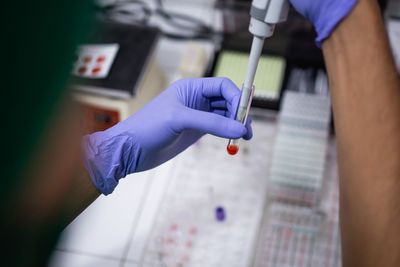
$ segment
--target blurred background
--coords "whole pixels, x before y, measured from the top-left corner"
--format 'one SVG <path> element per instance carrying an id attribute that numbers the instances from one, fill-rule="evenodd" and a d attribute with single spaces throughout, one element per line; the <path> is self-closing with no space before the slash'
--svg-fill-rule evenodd
<path id="1" fill-rule="evenodd" d="M 153 170 L 131 175 L 123 180 L 112 195 L 98 199 L 66 228 L 50 261 L 50 266 L 241 266 L 341 266 L 340 237 L 338 222 L 338 200 L 336 150 L 330 103 L 328 81 L 321 52 L 314 42 L 316 35 L 311 24 L 291 8 L 287 21 L 277 25 L 274 36 L 266 40 L 255 81 L 256 88 L 251 113 L 255 135 L 251 141 L 241 143 L 241 150 L 235 158 L 226 154 L 226 140 L 207 135 L 178 157 Z M 96 19 L 86 42 L 78 46 L 71 73 L 71 91 L 87 120 L 86 133 L 104 130 L 133 114 L 173 82 L 181 78 L 218 76 L 229 77 L 241 89 L 247 65 L 252 38 L 248 31 L 251 0 L 157 0 L 129 1 L 97 0 L 96 5 Z M 381 5 L 397 66 L 400 72 L 400 1 L 382 1 Z"/>

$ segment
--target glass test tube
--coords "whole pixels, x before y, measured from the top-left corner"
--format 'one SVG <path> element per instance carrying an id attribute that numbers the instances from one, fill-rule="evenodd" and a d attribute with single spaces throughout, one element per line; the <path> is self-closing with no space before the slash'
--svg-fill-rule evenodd
<path id="1" fill-rule="evenodd" d="M 239 105 L 236 116 L 236 120 L 246 125 L 247 120 L 249 111 L 251 106 L 252 100 L 254 94 L 255 88 L 254 84 L 251 89 L 251 91 L 246 107 L 240 107 Z M 239 139 L 230 139 L 227 146 L 227 150 L 228 154 L 233 155 L 237 154 L 237 153 L 239 149 Z M 242 87 L 242 94 L 243 92 L 243 85 Z"/>

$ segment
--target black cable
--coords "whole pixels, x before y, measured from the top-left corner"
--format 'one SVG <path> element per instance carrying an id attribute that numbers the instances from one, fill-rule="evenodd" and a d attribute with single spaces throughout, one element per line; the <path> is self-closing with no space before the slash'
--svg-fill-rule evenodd
<path id="1" fill-rule="evenodd" d="M 122 3 L 117 3 L 103 6 L 100 9 L 103 16 L 117 21 L 136 24 L 147 25 L 148 22 L 152 14 L 152 11 L 148 4 L 142 1 L 138 0 L 132 0 Z M 137 8 L 137 10 L 134 9 L 130 10 L 125 9 L 130 6 L 130 5 Z"/>
<path id="2" fill-rule="evenodd" d="M 214 30 L 202 21 L 184 14 L 171 12 L 165 10 L 162 0 L 157 0 L 156 2 L 158 6 L 156 10 L 157 13 L 164 18 L 167 23 L 174 27 L 179 28 L 185 30 L 193 31 L 195 36 L 201 36 L 213 34 Z M 186 23 L 193 24 L 190 26 L 179 23 L 179 21 Z"/>
<path id="3" fill-rule="evenodd" d="M 157 15 L 167 24 L 171 27 L 186 32 L 186 34 L 182 34 L 169 32 L 162 29 L 162 34 L 166 37 L 179 40 L 198 39 L 211 39 L 224 34 L 215 31 L 209 26 L 202 21 L 184 14 L 166 11 L 162 0 L 156 0 L 157 8 L 153 11 L 148 4 L 140 0 L 130 0 L 124 2 L 116 3 L 104 6 L 101 9 L 103 16 L 110 19 L 123 23 L 147 25 L 151 17 Z"/>

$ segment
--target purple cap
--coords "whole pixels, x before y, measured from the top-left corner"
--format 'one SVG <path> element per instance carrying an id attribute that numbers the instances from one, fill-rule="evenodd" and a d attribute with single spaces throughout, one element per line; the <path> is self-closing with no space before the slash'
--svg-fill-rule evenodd
<path id="1" fill-rule="evenodd" d="M 226 217 L 225 211 L 223 207 L 219 206 L 215 209 L 215 214 L 216 220 L 220 221 L 224 221 Z"/>

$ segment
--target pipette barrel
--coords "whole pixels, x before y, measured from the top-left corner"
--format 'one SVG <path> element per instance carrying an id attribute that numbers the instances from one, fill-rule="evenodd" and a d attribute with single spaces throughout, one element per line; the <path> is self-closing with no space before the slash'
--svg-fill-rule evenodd
<path id="1" fill-rule="evenodd" d="M 247 119 L 253 96 L 255 88 L 253 85 L 259 60 L 261 55 L 265 38 L 264 37 L 254 36 L 251 48 L 248 65 L 244 82 L 241 93 L 241 97 L 239 105 L 236 116 L 236 120 L 246 125 Z M 229 140 L 227 150 L 230 155 L 234 155 L 238 152 L 239 148 L 238 144 L 238 140 Z"/>
<path id="2" fill-rule="evenodd" d="M 262 53 L 265 38 L 256 36 L 254 36 L 253 39 L 250 52 L 248 64 L 244 81 L 243 89 L 246 91 L 246 90 L 250 91 L 254 83 L 254 81 L 258 65 L 259 60 Z"/>
<path id="3" fill-rule="evenodd" d="M 250 90 L 250 94 L 246 96 L 247 100 L 243 106 L 242 102 L 244 101 L 240 101 L 239 107 L 237 111 L 236 118 L 236 120 L 246 125 L 248 117 L 248 115 L 251 105 L 255 89 L 255 86 L 253 85 Z M 227 150 L 228 154 L 233 155 L 237 154 L 237 153 L 239 149 L 239 139 L 230 139 L 228 143 Z M 244 84 L 242 87 L 242 93 L 241 98 L 244 97 L 243 93 L 247 91 L 244 91 Z"/>

